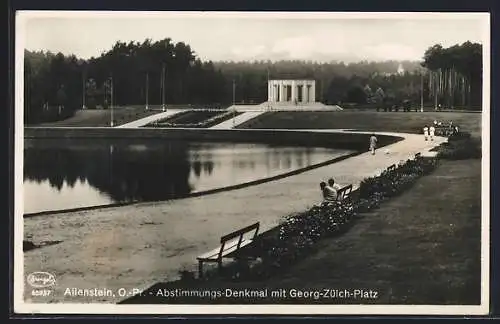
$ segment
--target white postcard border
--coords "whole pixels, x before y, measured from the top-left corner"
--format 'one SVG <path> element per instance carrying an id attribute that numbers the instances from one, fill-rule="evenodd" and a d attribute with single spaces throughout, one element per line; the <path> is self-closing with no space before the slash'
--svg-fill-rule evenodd
<path id="1" fill-rule="evenodd" d="M 14 307 L 14 312 L 21 314 L 179 314 L 185 315 L 204 314 L 242 314 L 295 315 L 485 315 L 489 314 L 490 271 L 490 138 L 490 13 L 431 13 L 385 12 L 381 13 L 339 12 L 309 12 L 305 13 L 295 12 L 167 12 L 55 11 L 18 11 L 16 15 L 15 62 L 15 115 L 14 198 Z M 482 222 L 481 257 L 482 262 L 481 279 L 481 305 L 474 306 L 460 305 L 334 305 L 127 305 L 103 304 L 74 304 L 70 303 L 52 304 L 26 303 L 23 299 L 25 279 L 23 273 L 24 258 L 23 253 L 23 149 L 24 144 L 23 103 L 25 28 L 26 21 L 31 18 L 48 18 L 105 17 L 128 18 L 146 17 L 191 18 L 195 17 L 255 19 L 257 14 L 259 18 L 280 19 L 375 19 L 400 19 L 408 16 L 414 19 L 427 19 L 434 18 L 438 15 L 440 19 L 475 18 L 481 17 L 483 21 L 483 94 L 482 129 Z"/>

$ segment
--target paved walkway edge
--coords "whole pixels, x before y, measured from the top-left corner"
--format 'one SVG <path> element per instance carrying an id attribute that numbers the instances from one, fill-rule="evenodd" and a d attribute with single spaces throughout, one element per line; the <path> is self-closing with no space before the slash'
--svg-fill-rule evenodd
<path id="1" fill-rule="evenodd" d="M 232 118 L 211 127 L 209 128 L 212 129 L 230 129 L 242 124 L 243 123 L 247 121 L 257 117 L 266 112 L 264 111 L 248 111 L 250 112 L 245 112 Z"/>
<path id="2" fill-rule="evenodd" d="M 170 117 L 184 111 L 186 111 L 182 109 L 168 109 L 167 111 L 156 114 L 139 119 L 116 127 L 117 128 L 134 128 L 141 127 L 158 120 L 165 118 Z"/>

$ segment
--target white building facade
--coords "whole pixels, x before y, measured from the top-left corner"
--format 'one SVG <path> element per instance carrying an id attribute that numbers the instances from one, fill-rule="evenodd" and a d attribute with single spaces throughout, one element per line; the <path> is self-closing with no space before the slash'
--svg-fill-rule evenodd
<path id="1" fill-rule="evenodd" d="M 312 103 L 316 102 L 315 94 L 316 92 L 316 87 L 315 80 L 269 80 L 268 85 L 268 101 L 276 103 L 290 103 L 295 104 Z"/>

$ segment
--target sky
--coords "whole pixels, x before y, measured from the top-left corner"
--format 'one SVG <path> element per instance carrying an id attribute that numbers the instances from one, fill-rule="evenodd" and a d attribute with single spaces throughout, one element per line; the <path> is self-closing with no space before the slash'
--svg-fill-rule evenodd
<path id="1" fill-rule="evenodd" d="M 412 13 L 404 14 L 316 13 L 224 13 L 206 12 L 162 13 L 158 12 L 142 13 L 93 12 L 83 14 L 75 12 L 31 12 L 26 14 L 21 13 L 17 37 L 24 37 L 24 47 L 29 50 L 47 50 L 69 54 L 86 59 L 97 56 L 110 49 L 116 41 L 144 41 L 147 37 L 155 41 L 169 37 L 175 42 L 184 42 L 190 45 L 198 57 L 204 60 L 222 61 L 301 59 L 316 61 L 335 61 L 354 62 L 364 60 L 374 61 L 389 60 L 420 60 L 428 47 L 438 43 L 446 47 L 467 41 L 483 43 L 487 40 L 488 17 L 483 14 L 426 14 Z"/>

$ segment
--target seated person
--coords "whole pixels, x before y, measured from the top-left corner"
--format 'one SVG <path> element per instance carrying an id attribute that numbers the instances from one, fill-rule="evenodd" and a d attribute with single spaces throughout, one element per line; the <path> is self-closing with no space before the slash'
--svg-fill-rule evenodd
<path id="1" fill-rule="evenodd" d="M 336 201 L 337 195 L 337 191 L 329 186 L 327 186 L 326 182 L 322 182 L 321 181 L 320 186 L 322 193 L 323 199 L 326 201 L 332 202 Z"/>
<path id="2" fill-rule="evenodd" d="M 328 181 L 328 186 L 332 188 L 336 191 L 337 191 L 342 188 L 341 187 L 341 186 L 336 183 L 335 182 L 333 178 L 330 178 Z"/>
<path id="3" fill-rule="evenodd" d="M 339 197 L 339 190 L 343 187 L 336 183 L 335 182 L 333 178 L 330 178 L 328 181 L 328 186 L 334 190 L 335 190 L 336 194 L 336 198 L 338 201 Z M 340 196 L 341 200 L 346 197 L 343 197 L 346 194 L 344 193 L 342 197 L 341 197 Z"/>

